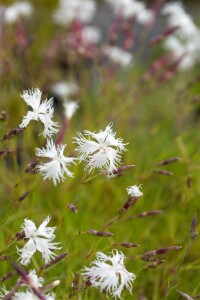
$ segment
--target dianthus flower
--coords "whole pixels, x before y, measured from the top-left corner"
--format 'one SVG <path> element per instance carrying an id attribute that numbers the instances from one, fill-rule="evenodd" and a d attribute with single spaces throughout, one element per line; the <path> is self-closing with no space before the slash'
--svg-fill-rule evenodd
<path id="1" fill-rule="evenodd" d="M 53 113 L 54 112 L 53 105 L 53 98 L 46 100 L 41 103 L 41 98 L 42 92 L 38 89 L 40 88 L 34 88 L 36 89 L 29 90 L 25 90 L 21 95 L 21 96 L 27 104 L 28 105 L 34 110 L 32 111 L 28 111 L 27 115 L 25 116 L 24 117 L 22 122 L 19 126 L 20 128 L 24 128 L 28 125 L 31 120 L 36 120 L 36 121 L 40 120 L 44 125 L 44 129 L 43 134 L 46 137 L 50 137 L 54 134 L 58 132 L 58 129 L 55 127 L 58 127 L 58 123 L 52 121 Z"/>
<path id="2" fill-rule="evenodd" d="M 64 112 L 65 116 L 68 120 L 70 120 L 76 111 L 79 107 L 78 103 L 74 101 L 67 101 L 63 103 L 64 108 Z"/>
<path id="3" fill-rule="evenodd" d="M 12 298 L 12 300 L 38 300 L 38 297 L 31 292 L 30 291 L 27 291 L 23 292 L 17 292 Z M 52 294 L 46 294 L 45 297 L 46 300 L 55 300 L 55 294 L 51 293 Z"/>
<path id="4" fill-rule="evenodd" d="M 66 146 L 67 145 L 62 145 L 56 146 L 52 140 L 48 140 L 47 142 L 46 149 L 44 148 L 40 149 L 36 147 L 36 155 L 40 157 L 46 157 L 50 159 L 48 162 L 39 164 L 37 168 L 41 172 L 44 177 L 44 181 L 46 179 L 53 179 L 54 185 L 55 185 L 62 180 L 62 181 L 65 179 L 64 174 L 66 173 L 68 177 L 73 177 L 73 173 L 72 173 L 65 167 L 68 165 L 75 162 L 75 158 L 71 157 L 65 157 L 63 153 Z"/>
<path id="5" fill-rule="evenodd" d="M 112 129 L 112 124 L 109 124 L 104 131 L 99 131 L 99 133 L 92 132 L 85 130 L 83 135 L 91 137 L 95 140 L 86 139 L 81 133 L 78 133 L 78 137 L 74 138 L 76 143 L 79 145 L 76 149 L 80 154 L 79 160 L 81 161 L 85 160 L 89 161 L 85 169 L 89 169 L 89 172 L 96 168 L 106 171 L 111 175 L 115 169 L 116 170 L 120 162 L 121 158 L 121 152 L 126 151 L 125 144 L 121 138 L 116 139 L 115 134 Z"/>
<path id="6" fill-rule="evenodd" d="M 109 294 L 113 297 L 117 297 L 121 299 L 121 294 L 125 286 L 129 290 L 130 294 L 132 290 L 132 281 L 136 278 L 135 274 L 128 272 L 125 267 L 124 264 L 125 255 L 121 252 L 120 253 L 116 250 L 114 251 L 109 256 L 101 252 L 97 252 L 96 259 L 92 263 L 93 266 L 89 268 L 85 267 L 82 272 L 83 278 L 91 283 L 93 287 L 100 289 L 101 292 L 104 291 Z"/>
<path id="7" fill-rule="evenodd" d="M 59 2 L 59 6 L 54 15 L 54 21 L 58 24 L 64 26 L 69 24 L 75 20 L 77 19 L 83 23 L 91 21 L 93 17 L 96 10 L 96 3 L 91 0 L 72 0 L 74 1 L 68 0 L 60 0 Z"/>
<path id="8" fill-rule="evenodd" d="M 146 24 L 152 21 L 154 17 L 154 14 L 152 10 L 146 8 L 144 3 L 140 1 L 132 0 L 107 0 L 107 1 L 112 7 L 115 13 L 121 16 L 126 19 L 134 17 L 138 22 L 142 24 Z"/>
<path id="9" fill-rule="evenodd" d="M 63 81 L 62 81 L 55 83 L 52 87 L 52 93 L 61 98 L 63 101 L 68 100 L 69 96 L 70 98 L 72 94 L 73 95 L 77 94 L 79 90 L 77 85 L 75 83 Z"/>
<path id="10" fill-rule="evenodd" d="M 52 243 L 52 241 L 55 237 L 54 230 L 55 232 L 56 227 L 46 227 L 50 220 L 50 219 L 49 215 L 37 229 L 35 223 L 29 219 L 25 219 L 23 224 L 22 227 L 25 235 L 25 239 L 28 239 L 28 241 L 24 246 L 22 249 L 18 249 L 18 253 L 20 254 L 21 265 L 28 265 L 30 262 L 31 257 L 33 256 L 36 251 L 42 252 L 42 256 L 45 261 L 45 263 L 49 263 L 50 259 L 56 256 L 52 250 L 54 250 L 61 249 L 56 246 L 60 243 Z"/>
<path id="11" fill-rule="evenodd" d="M 134 185 L 135 186 L 131 186 L 126 189 L 129 196 L 133 197 L 137 197 L 138 198 L 142 196 L 144 194 L 140 191 L 140 187 L 141 185 L 138 186 Z"/>
<path id="12" fill-rule="evenodd" d="M 16 3 L 15 3 L 5 8 L 5 9 L 3 17 L 6 23 L 13 23 L 17 21 L 20 17 L 29 17 L 33 12 L 33 8 L 29 1 L 21 1 Z"/>
<path id="13" fill-rule="evenodd" d="M 119 47 L 115 46 L 108 46 L 104 48 L 104 54 L 114 63 L 122 67 L 125 67 L 130 66 L 133 61 L 133 55 L 129 52 L 126 51 Z"/>

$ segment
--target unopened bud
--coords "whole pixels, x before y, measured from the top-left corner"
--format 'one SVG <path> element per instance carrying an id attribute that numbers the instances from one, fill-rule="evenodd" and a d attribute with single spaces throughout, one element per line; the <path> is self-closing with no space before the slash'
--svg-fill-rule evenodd
<path id="1" fill-rule="evenodd" d="M 71 286 L 73 289 L 77 288 L 79 283 L 79 279 L 80 277 L 78 272 L 76 272 L 74 276 L 72 283 L 71 281 Z"/>
<path id="2" fill-rule="evenodd" d="M 181 27 L 178 26 L 174 26 L 170 28 L 169 28 L 164 32 L 153 38 L 149 41 L 149 45 L 152 46 L 153 46 L 159 43 L 164 41 L 167 37 L 173 34 Z"/>
<path id="3" fill-rule="evenodd" d="M 197 217 L 196 212 L 195 214 L 192 221 L 190 229 L 190 235 L 192 240 L 195 240 L 196 239 L 198 235 L 197 226 Z"/>
<path id="4" fill-rule="evenodd" d="M 113 171 L 112 175 L 122 175 L 120 174 L 131 169 L 136 165 L 127 165 L 125 166 L 120 167 Z M 108 173 L 106 172 L 100 172 L 101 175 L 108 175 Z"/>
<path id="5" fill-rule="evenodd" d="M 56 280 L 52 282 L 45 286 L 41 288 L 41 290 L 43 293 L 55 288 L 56 287 L 60 284 L 60 280 Z"/>
<path id="6" fill-rule="evenodd" d="M 52 266 L 53 265 L 54 265 L 63 259 L 68 255 L 68 253 L 64 253 L 58 256 L 57 257 L 46 264 L 42 266 L 41 266 L 40 270 L 43 270 L 48 268 Z"/>
<path id="7" fill-rule="evenodd" d="M 15 271 L 12 271 L 8 273 L 7 274 L 0 278 L 0 282 L 3 282 L 7 280 L 15 274 Z"/>
<path id="8" fill-rule="evenodd" d="M 144 257 L 149 257 L 157 255 L 161 255 L 172 250 L 179 250 L 183 247 L 181 246 L 169 246 L 169 247 L 157 249 L 158 250 L 151 250 L 147 252 L 145 252 L 142 256 L 142 257 L 146 258 Z"/>
<path id="9" fill-rule="evenodd" d="M 18 199 L 19 202 L 23 201 L 30 193 L 30 191 L 26 191 L 25 193 L 21 195 Z"/>
<path id="10" fill-rule="evenodd" d="M 120 244 L 122 246 L 128 248 L 134 247 L 138 247 L 141 245 L 137 244 L 128 242 L 124 242 Z"/>
<path id="11" fill-rule="evenodd" d="M 94 230 L 88 230 L 87 233 L 95 236 L 104 237 L 110 237 L 114 235 L 113 233 L 109 232 L 102 232 Z"/>
<path id="12" fill-rule="evenodd" d="M 165 260 L 157 260 L 153 262 L 145 267 L 146 268 L 154 268 L 161 264 L 165 262 Z"/>
<path id="13" fill-rule="evenodd" d="M 15 236 L 17 239 L 18 240 L 23 239 L 25 237 L 25 233 L 23 229 L 22 231 L 16 233 Z"/>
<path id="14" fill-rule="evenodd" d="M 158 174 L 163 175 L 173 176 L 174 175 L 173 172 L 172 172 L 165 170 L 155 170 L 154 172 Z"/>
<path id="15" fill-rule="evenodd" d="M 159 214 L 163 212 L 162 210 L 153 210 L 151 211 L 143 212 L 136 215 L 136 217 L 141 218 L 148 217 L 149 216 L 153 216 Z"/>
<path id="16" fill-rule="evenodd" d="M 78 210 L 77 209 L 74 205 L 69 203 L 68 205 L 67 203 L 67 206 L 72 212 L 77 213 Z"/>
<path id="17" fill-rule="evenodd" d="M 187 187 L 190 188 L 192 187 L 192 177 L 190 176 L 188 176 L 187 181 Z"/>
<path id="18" fill-rule="evenodd" d="M 2 262 L 13 259 L 13 256 L 11 255 L 7 255 L 5 256 L 0 256 L 0 261 Z"/>
<path id="19" fill-rule="evenodd" d="M 9 140 L 13 138 L 15 134 L 16 135 L 20 133 L 25 129 L 23 128 L 15 128 L 13 129 L 9 132 L 3 136 L 4 141 L 5 140 Z"/>
<path id="20" fill-rule="evenodd" d="M 119 211 L 119 214 L 123 214 L 128 210 L 134 206 L 139 198 L 137 197 L 132 197 L 130 196 L 127 201 L 124 205 Z"/>
<path id="21" fill-rule="evenodd" d="M 180 161 L 180 157 L 173 157 L 166 160 L 162 161 L 161 162 L 157 164 L 157 166 L 161 166 L 166 165 L 177 162 L 178 161 Z"/>
<path id="22" fill-rule="evenodd" d="M 0 114 L 0 121 L 5 121 L 9 119 L 9 116 L 7 112 L 3 111 L 1 111 Z"/>
<path id="23" fill-rule="evenodd" d="M 34 160 L 28 164 L 26 169 L 25 172 L 28 173 L 32 171 L 37 165 L 39 163 L 39 159 L 36 159 Z"/>

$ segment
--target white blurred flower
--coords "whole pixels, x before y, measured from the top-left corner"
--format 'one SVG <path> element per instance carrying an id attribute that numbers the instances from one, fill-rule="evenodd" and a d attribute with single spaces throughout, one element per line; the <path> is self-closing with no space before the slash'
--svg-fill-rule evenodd
<path id="1" fill-rule="evenodd" d="M 74 138 L 76 143 L 79 145 L 76 149 L 80 154 L 79 160 L 89 160 L 85 169 L 89 169 L 89 172 L 96 168 L 107 171 L 111 175 L 115 169 L 116 170 L 120 162 L 121 158 L 121 152 L 126 151 L 125 144 L 121 138 L 115 139 L 116 132 L 115 134 L 112 129 L 112 124 L 109 124 L 104 131 L 99 131 L 99 133 L 92 132 L 85 130 L 84 133 L 85 136 L 89 136 L 89 139 L 87 139 L 80 133 L 78 133 L 78 137 Z M 95 140 L 90 140 L 90 137 L 94 139 Z"/>
<path id="2" fill-rule="evenodd" d="M 81 36 L 84 44 L 95 44 L 99 43 L 99 42 L 101 38 L 101 33 L 99 29 L 93 26 L 84 26 L 81 31 Z"/>
<path id="3" fill-rule="evenodd" d="M 58 123 L 52 121 L 53 113 L 54 112 L 53 105 L 53 98 L 41 102 L 41 98 L 42 92 L 38 89 L 40 88 L 34 88 L 36 89 L 29 90 L 25 90 L 21 95 L 21 96 L 27 104 L 29 106 L 34 110 L 32 111 L 28 111 L 27 115 L 25 116 L 24 117 L 22 122 L 19 126 L 20 128 L 24 128 L 28 125 L 31 120 L 36 120 L 36 121 L 40 120 L 44 125 L 44 130 L 42 134 L 46 137 L 50 137 L 54 134 L 58 132 Z"/>
<path id="4" fill-rule="evenodd" d="M 138 185 L 140 186 L 133 185 L 135 186 L 131 186 L 126 189 L 129 196 L 134 197 L 140 197 L 144 194 L 140 191 L 141 185 Z"/>
<path id="5" fill-rule="evenodd" d="M 32 4 L 26 1 L 20 1 L 22 2 L 17 2 L 5 8 L 4 15 L 4 19 L 6 23 L 12 23 L 16 22 L 18 18 L 23 17 L 28 17 L 33 13 L 33 9 Z"/>
<path id="6" fill-rule="evenodd" d="M 96 4 L 91 0 L 60 0 L 59 2 L 59 6 L 54 15 L 54 21 L 58 24 L 64 26 L 70 24 L 73 20 L 77 19 L 84 23 L 87 22 L 91 21 L 93 17 L 96 10 Z"/>
<path id="7" fill-rule="evenodd" d="M 112 7 L 115 13 L 116 14 L 120 14 L 123 18 L 127 19 L 128 18 L 135 17 L 138 22 L 142 24 L 145 24 L 150 22 L 154 16 L 154 14 L 152 10 L 146 8 L 144 3 L 140 1 L 132 0 L 107 0 L 107 1 Z"/>
<path id="8" fill-rule="evenodd" d="M 67 101 L 63 103 L 64 109 L 65 111 L 64 112 L 65 116 L 68 120 L 71 119 L 74 114 L 79 107 L 79 104 L 77 102 L 73 101 Z"/>
<path id="9" fill-rule="evenodd" d="M 51 160 L 46 163 L 42 163 L 37 167 L 44 177 L 44 181 L 46 179 L 52 179 L 55 185 L 61 181 L 62 180 L 63 182 L 65 178 L 64 176 L 65 172 L 69 177 L 73 177 L 73 173 L 72 173 L 65 167 L 73 163 L 75 163 L 75 158 L 71 157 L 65 157 L 63 153 L 66 146 L 67 145 L 60 145 L 56 147 L 56 146 L 52 140 L 48 140 L 47 142 L 46 149 L 44 148 L 40 149 L 36 147 L 36 155 L 40 157 L 45 157 L 50 159 Z"/>
<path id="10" fill-rule="evenodd" d="M 121 299 L 121 294 L 124 288 L 128 289 L 131 294 L 132 290 L 132 281 L 136 278 L 135 274 L 127 271 L 124 265 L 125 256 L 121 251 L 120 253 L 116 250 L 114 251 L 110 255 L 106 255 L 101 252 L 97 252 L 96 259 L 92 263 L 93 266 L 89 268 L 85 267 L 82 272 L 83 278 L 88 281 L 89 280 L 92 285 L 96 288 L 100 289 L 101 292 L 104 291 L 111 296 L 117 298 L 117 297 Z"/>
<path id="11" fill-rule="evenodd" d="M 25 237 L 28 241 L 24 246 L 22 249 L 17 249 L 19 254 L 20 254 L 20 260 L 22 265 L 28 265 L 30 262 L 31 257 L 33 256 L 36 251 L 42 252 L 42 256 L 45 261 L 45 264 L 49 262 L 51 258 L 55 257 L 57 255 L 51 250 L 55 250 L 60 249 L 60 248 L 56 246 L 60 243 L 53 243 L 52 241 L 55 237 L 54 230 L 55 232 L 56 227 L 46 227 L 50 220 L 50 219 L 49 215 L 37 229 L 35 223 L 29 219 L 25 219 L 23 224 L 22 227 L 24 231 Z M 40 283 L 38 280 L 37 284 L 41 285 L 41 280 Z M 32 274 L 32 279 L 34 274 Z"/>
<path id="12" fill-rule="evenodd" d="M 52 91 L 55 95 L 61 97 L 63 101 L 64 100 L 69 99 L 67 98 L 71 95 L 74 95 L 78 93 L 78 88 L 76 84 L 74 83 L 63 81 L 53 84 Z"/>
<path id="13" fill-rule="evenodd" d="M 194 37 L 195 38 L 198 34 L 199 30 L 197 27 L 194 23 L 190 15 L 186 13 L 186 12 L 183 7 L 181 2 L 173 2 L 169 3 L 166 3 L 162 9 L 162 13 L 167 16 L 167 22 L 169 27 L 179 26 L 180 28 L 177 32 L 178 36 L 179 34 L 181 38 L 190 38 Z"/>
<path id="14" fill-rule="evenodd" d="M 116 46 L 109 46 L 104 49 L 104 53 L 112 62 L 117 64 L 123 67 L 125 67 L 130 66 L 133 60 L 133 55 L 131 53 L 124 50 Z"/>
<path id="15" fill-rule="evenodd" d="M 38 297 L 28 290 L 25 292 L 19 292 L 15 293 L 15 294 L 12 298 L 12 300 L 38 300 Z M 45 297 L 46 300 L 55 300 L 55 294 L 51 293 L 52 294 L 46 294 Z"/>
<path id="16" fill-rule="evenodd" d="M 178 26 L 179 28 L 175 33 L 167 38 L 164 43 L 165 48 L 170 51 L 173 55 L 173 61 L 178 61 L 181 57 L 181 60 L 178 66 L 178 70 L 185 70 L 190 68 L 194 66 L 196 62 L 200 60 L 200 31 L 198 27 L 194 23 L 190 15 L 186 13 L 181 3 L 179 2 L 171 2 L 173 3 L 168 3 L 163 6 L 162 12 L 167 18 L 167 23 L 169 27 Z"/>
<path id="17" fill-rule="evenodd" d="M 181 60 L 178 66 L 178 69 L 181 70 L 186 70 L 194 66 L 198 58 L 197 54 L 198 54 L 195 44 L 191 42 L 186 44 L 181 43 L 181 41 L 175 36 L 169 36 L 164 43 L 165 48 L 173 54 L 173 60 L 176 61 L 180 59 L 181 57 Z"/>
<path id="18" fill-rule="evenodd" d="M 137 20 L 140 24 L 145 25 L 151 23 L 154 19 L 155 16 L 153 11 L 151 9 L 147 9 L 145 8 L 139 12 L 137 16 Z"/>

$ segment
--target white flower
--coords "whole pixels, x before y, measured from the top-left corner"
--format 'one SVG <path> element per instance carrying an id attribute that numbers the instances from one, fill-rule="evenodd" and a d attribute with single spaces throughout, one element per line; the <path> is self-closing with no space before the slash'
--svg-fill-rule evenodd
<path id="1" fill-rule="evenodd" d="M 194 23 L 190 16 L 185 11 L 180 2 L 169 3 L 165 4 L 162 13 L 167 16 L 167 22 L 169 27 L 178 26 L 179 28 L 174 34 L 170 36 L 165 40 L 164 45 L 166 49 L 172 52 L 173 56 L 173 61 L 178 61 L 181 57 L 181 60 L 178 66 L 178 69 L 183 70 L 190 68 L 196 64 L 196 62 L 200 60 L 200 54 L 199 56 L 200 48 L 200 31 L 198 27 Z"/>
<path id="2" fill-rule="evenodd" d="M 122 49 L 116 46 L 107 46 L 104 50 L 104 54 L 113 62 L 123 67 L 126 67 L 130 65 L 133 59 L 133 55 L 129 52 L 125 51 Z"/>
<path id="3" fill-rule="evenodd" d="M 68 120 L 71 119 L 74 114 L 79 107 L 80 106 L 76 103 L 78 102 L 72 101 L 65 101 L 67 102 L 63 103 L 64 108 L 65 112 L 64 110 L 65 115 Z"/>
<path id="4" fill-rule="evenodd" d="M 58 243 L 52 243 L 52 241 L 55 237 L 54 230 L 55 232 L 56 227 L 46 227 L 50 220 L 50 219 L 49 215 L 37 229 L 34 222 L 28 219 L 25 219 L 23 224 L 22 227 L 24 231 L 25 235 L 25 239 L 28 239 L 28 241 L 24 246 L 22 249 L 17 249 L 20 254 L 20 258 L 22 266 L 23 265 L 28 265 L 30 262 L 31 257 L 33 256 L 36 251 L 42 252 L 42 256 L 45 261 L 45 263 L 49 263 L 50 259 L 56 256 L 52 250 L 54 250 L 61 249 L 57 247 Z M 42 282 L 38 282 L 39 285 Z"/>
<path id="5" fill-rule="evenodd" d="M 24 117 L 22 122 L 19 126 L 20 128 L 24 128 L 28 125 L 31 120 L 36 120 L 36 121 L 40 120 L 44 125 L 44 129 L 43 134 L 46 137 L 51 137 L 53 134 L 58 132 L 58 129 L 56 128 L 58 125 L 57 123 L 52 121 L 51 119 L 53 116 L 54 109 L 53 108 L 53 99 L 46 100 L 41 103 L 41 98 L 42 92 L 37 88 L 35 89 L 29 90 L 25 90 L 21 96 L 27 104 L 29 106 L 34 110 L 32 111 L 28 111 L 27 115 L 25 116 Z"/>
<path id="6" fill-rule="evenodd" d="M 31 285 L 32 285 L 36 288 L 41 288 L 43 286 L 44 280 L 42 277 L 38 277 L 35 270 L 31 270 L 28 275 L 30 282 L 31 280 Z"/>
<path id="7" fill-rule="evenodd" d="M 141 197 L 143 194 L 140 190 L 141 185 L 138 186 L 134 185 L 135 186 L 131 186 L 126 189 L 129 196 L 134 197 Z"/>
<path id="8" fill-rule="evenodd" d="M 81 31 L 81 37 L 83 41 L 84 44 L 96 44 L 100 41 L 101 37 L 101 33 L 99 29 L 93 26 L 84 26 Z"/>
<path id="9" fill-rule="evenodd" d="M 12 300 L 38 300 L 38 297 L 31 292 L 29 291 L 25 291 L 27 292 L 17 292 L 12 298 Z M 48 300 L 55 300 L 55 294 L 52 293 L 50 294 L 45 295 L 45 299 Z"/>
<path id="10" fill-rule="evenodd" d="M 107 1 L 112 7 L 115 13 L 121 15 L 123 18 L 127 19 L 128 18 L 135 17 L 138 22 L 142 24 L 150 23 L 149 22 L 153 20 L 154 15 L 153 11 L 149 9 L 146 8 L 144 3 L 140 1 L 132 0 L 107 0 Z"/>
<path id="11" fill-rule="evenodd" d="M 168 37 L 164 43 L 165 48 L 172 53 L 174 62 L 179 60 L 180 58 L 181 60 L 178 66 L 179 71 L 180 70 L 186 70 L 194 66 L 198 57 L 196 54 L 197 54 L 197 48 L 195 51 L 196 45 L 192 42 L 188 42 L 187 44 L 183 44 L 177 37 L 172 35 L 173 36 Z"/>
<path id="12" fill-rule="evenodd" d="M 74 83 L 63 81 L 53 84 L 52 91 L 55 95 L 60 97 L 64 100 L 69 99 L 67 98 L 71 95 L 74 95 L 78 93 L 78 88 L 76 84 Z"/>
<path id="13" fill-rule="evenodd" d="M 77 19 L 84 23 L 92 20 L 93 17 L 96 10 L 96 6 L 94 2 L 91 0 L 60 0 L 59 3 L 59 7 L 55 13 L 54 16 L 54 21 L 58 24 L 64 26 L 70 24 L 73 20 Z"/>
<path id="14" fill-rule="evenodd" d="M 29 2 L 23 1 L 15 3 L 14 4 L 9 6 L 5 8 L 4 15 L 4 19 L 6 23 L 12 23 L 16 22 L 18 18 L 23 17 L 28 17 L 32 14 L 33 10 L 33 9 L 32 5 Z"/>
<path id="15" fill-rule="evenodd" d="M 138 22 L 143 25 L 151 23 L 154 19 L 155 16 L 153 10 L 144 8 L 144 9 L 141 10 L 136 17 Z"/>
<path id="16" fill-rule="evenodd" d="M 110 255 L 106 255 L 101 252 L 97 252 L 96 257 L 97 257 L 95 261 L 92 262 L 93 266 L 89 268 L 86 266 L 82 272 L 82 275 L 85 280 L 89 280 L 94 287 L 98 288 L 101 292 L 105 291 L 113 297 L 117 297 L 121 299 L 121 293 L 125 287 L 129 290 L 130 294 L 132 290 L 132 281 L 136 278 L 135 274 L 131 273 L 127 271 L 124 265 L 124 261 L 125 257 L 123 253 L 115 250 L 115 254 L 113 251 Z"/>
<path id="17" fill-rule="evenodd" d="M 181 3 L 182 2 L 174 2 L 170 3 L 166 3 L 162 9 L 162 13 L 167 16 L 167 22 L 169 26 L 169 27 L 178 26 L 181 28 L 176 32 L 183 38 L 188 38 L 195 37 L 198 33 L 199 30 L 193 21 L 189 14 L 186 13 Z"/>
<path id="18" fill-rule="evenodd" d="M 126 150 L 124 146 L 127 145 L 123 143 L 121 138 L 115 139 L 116 132 L 115 134 L 112 129 L 112 124 L 109 124 L 104 131 L 99 131 L 99 133 L 92 132 L 85 130 L 84 133 L 85 136 L 91 136 L 94 140 L 87 139 L 80 133 L 78 133 L 78 138 L 74 138 L 76 143 L 79 145 L 76 149 L 80 154 L 79 160 L 81 161 L 87 159 L 88 163 L 85 169 L 89 169 L 89 173 L 95 168 L 106 171 L 111 174 L 116 170 L 120 162 L 121 158 L 121 153 Z"/>
<path id="19" fill-rule="evenodd" d="M 46 157 L 50 159 L 51 160 L 46 163 L 42 163 L 38 166 L 38 170 L 41 172 L 44 177 L 44 181 L 46 179 L 53 179 L 54 184 L 56 185 L 60 180 L 64 181 L 65 177 L 64 176 L 65 172 L 69 177 L 73 177 L 73 173 L 72 173 L 65 167 L 71 163 L 75 163 L 75 158 L 71 157 L 65 157 L 63 153 L 66 146 L 67 145 L 60 145 L 56 147 L 56 146 L 52 140 L 48 140 L 47 142 L 46 149 L 44 148 L 40 149 L 36 147 L 36 155 L 40 157 Z"/>

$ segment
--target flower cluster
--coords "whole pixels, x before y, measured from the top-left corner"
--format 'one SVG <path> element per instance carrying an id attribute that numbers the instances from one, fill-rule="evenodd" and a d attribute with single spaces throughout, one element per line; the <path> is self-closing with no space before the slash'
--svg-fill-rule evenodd
<path id="1" fill-rule="evenodd" d="M 109 124 L 104 131 L 101 130 L 97 133 L 85 130 L 84 135 L 78 132 L 78 137 L 73 138 L 78 145 L 76 149 L 80 153 L 79 161 L 87 160 L 86 169 L 91 173 L 95 168 L 108 172 L 106 173 L 112 175 L 120 163 L 121 159 L 121 155 L 123 151 L 126 151 L 125 144 L 121 138 L 115 138 L 116 133 L 113 132 L 112 128 L 112 124 Z M 76 159 L 72 157 L 68 157 L 64 156 L 64 150 L 67 145 L 56 145 L 51 138 L 47 140 L 46 148 L 41 148 L 43 149 L 36 148 L 36 155 L 39 157 L 44 157 L 48 158 L 48 162 L 39 164 L 37 168 L 44 178 L 45 179 L 52 179 L 55 185 L 65 179 L 64 174 L 70 177 L 73 177 L 73 173 L 68 170 L 67 166 L 75 162 Z M 43 123 L 45 128 L 43 134 L 48 137 L 57 132 L 57 127 L 59 125 L 51 120 L 53 113 L 53 99 L 46 100 L 41 103 L 41 97 L 42 93 L 38 88 L 33 90 L 24 91 L 22 97 L 28 105 L 32 107 L 33 111 L 29 111 L 20 125 L 21 129 L 27 126 L 31 120 L 41 120 Z M 65 114 L 68 119 L 70 119 L 76 110 L 78 106 L 75 102 L 66 102 L 64 106 L 65 110 Z M 89 137 L 89 140 L 84 137 Z M 90 140 L 91 137 L 94 140 Z"/>

